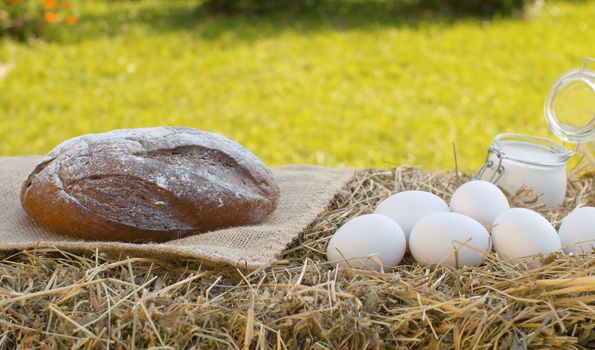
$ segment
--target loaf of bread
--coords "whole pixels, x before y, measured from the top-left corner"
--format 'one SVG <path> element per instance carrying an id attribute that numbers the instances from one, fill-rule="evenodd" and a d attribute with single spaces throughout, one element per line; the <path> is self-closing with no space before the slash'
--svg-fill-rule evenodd
<path id="1" fill-rule="evenodd" d="M 28 215 L 39 224 L 53 231 L 67 235 L 96 240 L 141 241 L 162 241 L 233 226 L 252 224 L 261 221 L 276 208 L 279 197 L 279 189 L 269 169 L 254 155 L 237 143 L 216 134 L 183 127 L 159 127 L 155 128 L 115 130 L 105 133 L 80 136 L 61 143 L 38 164 L 22 186 L 21 203 Z"/>

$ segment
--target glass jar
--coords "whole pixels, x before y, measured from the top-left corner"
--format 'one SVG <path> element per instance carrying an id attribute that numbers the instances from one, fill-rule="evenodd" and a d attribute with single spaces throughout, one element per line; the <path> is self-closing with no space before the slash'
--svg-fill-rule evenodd
<path id="1" fill-rule="evenodd" d="M 511 194 L 516 194 L 519 190 L 530 189 L 532 193 L 537 196 L 536 200 L 548 207 L 555 207 L 562 203 L 565 196 L 567 179 L 566 170 L 567 161 L 573 153 L 564 147 L 552 141 L 534 136 L 519 134 L 500 134 L 495 137 L 492 145 L 489 149 L 486 161 L 476 176 L 477 178 L 495 183 L 503 188 Z M 533 199 L 529 196 L 523 196 L 522 200 L 529 201 Z"/>
<path id="2" fill-rule="evenodd" d="M 567 161 L 574 153 L 558 143 L 545 139 L 529 135 L 517 134 L 500 134 L 495 137 L 486 157 L 486 160 L 474 178 L 490 181 L 500 186 L 511 194 L 517 194 L 521 191 L 522 200 L 528 201 L 532 200 L 549 208 L 554 208 L 560 205 L 565 197 L 567 181 L 566 169 Z M 554 135 L 563 141 L 578 145 L 595 139 L 595 71 L 588 69 L 586 64 L 593 59 L 586 59 L 581 68 L 573 70 L 562 75 L 553 86 L 544 107 L 544 113 L 549 126 Z M 534 197 L 527 197 L 528 192 Z"/>

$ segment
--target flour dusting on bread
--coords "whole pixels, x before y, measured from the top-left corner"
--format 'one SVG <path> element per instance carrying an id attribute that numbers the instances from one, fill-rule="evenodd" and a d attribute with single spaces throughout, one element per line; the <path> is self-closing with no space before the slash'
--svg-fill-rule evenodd
<path id="1" fill-rule="evenodd" d="M 159 127 L 153 128 L 114 130 L 106 133 L 81 136 L 62 142 L 44 158 L 23 185 L 21 200 L 25 209 L 39 223 L 62 233 L 100 239 L 145 240 L 162 240 L 232 226 L 256 223 L 268 215 L 277 206 L 279 191 L 271 172 L 256 156 L 237 143 L 217 134 L 183 127 Z M 85 232 L 70 232 L 69 227 L 83 228 Z M 91 218 L 91 223 L 81 222 L 81 217 Z M 52 210 L 61 210 L 53 215 Z"/>

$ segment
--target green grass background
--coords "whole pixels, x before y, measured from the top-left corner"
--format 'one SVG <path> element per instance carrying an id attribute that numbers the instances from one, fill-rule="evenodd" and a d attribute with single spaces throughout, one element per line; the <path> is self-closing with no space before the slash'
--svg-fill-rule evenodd
<path id="1" fill-rule="evenodd" d="M 28 45 L 8 40 L 0 41 L 0 60 L 15 66 L 0 83 L 0 155 L 44 154 L 63 140 L 80 134 L 122 128 L 167 125 L 184 125 L 217 132 L 240 142 L 269 164 L 299 163 L 383 167 L 406 164 L 432 169 L 453 168 L 452 143 L 456 143 L 460 168 L 473 171 L 479 166 L 494 135 L 504 132 L 518 132 L 549 136 L 542 109 L 549 88 L 560 74 L 579 65 L 586 56 L 595 56 L 595 1 L 550 1 L 536 14 L 527 18 L 482 18 L 434 19 L 431 13 L 412 13 L 383 1 L 354 0 L 338 5 L 297 13 L 279 13 L 262 16 L 211 16 L 196 10 L 197 1 L 105 1 L 87 0 L 74 3 L 81 22 L 74 28 L 61 30 L 53 41 Z"/>

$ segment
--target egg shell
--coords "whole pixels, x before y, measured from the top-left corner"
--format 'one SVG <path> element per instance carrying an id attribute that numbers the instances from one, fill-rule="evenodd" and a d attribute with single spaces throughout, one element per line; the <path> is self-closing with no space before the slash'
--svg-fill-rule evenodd
<path id="1" fill-rule="evenodd" d="M 477 180 L 468 182 L 459 187 L 454 193 L 450 201 L 450 210 L 470 217 L 478 221 L 488 227 L 492 226 L 498 215 L 509 208 L 509 203 L 503 192 L 495 185 L 487 181 Z"/>
<path id="2" fill-rule="evenodd" d="M 371 269 L 381 272 L 381 264 L 383 269 L 387 270 L 399 264 L 405 253 L 406 241 L 403 231 L 395 221 L 383 215 L 367 214 L 352 219 L 343 225 L 332 237 L 327 247 L 327 259 L 331 262 L 335 262 L 342 266 L 356 268 Z M 368 258 L 373 255 L 376 258 Z"/>
<path id="3" fill-rule="evenodd" d="M 503 258 L 512 260 L 514 262 L 527 257 L 553 253 L 561 248 L 560 240 L 556 231 L 549 221 L 537 212 L 524 208 L 512 208 L 503 212 L 496 218 L 492 232 L 492 239 L 495 251 Z"/>
<path id="4" fill-rule="evenodd" d="M 465 266 L 478 266 L 485 258 L 484 254 L 490 251 L 491 245 L 489 234 L 484 226 L 475 220 L 461 214 L 448 212 L 449 213 L 435 213 L 428 216 L 419 221 L 412 231 L 409 240 L 411 253 L 416 261 L 423 265 L 437 265 L 458 267 Z"/>
<path id="5" fill-rule="evenodd" d="M 419 191 L 404 191 L 395 194 L 382 201 L 377 207 L 374 213 L 387 216 L 396 221 L 403 230 L 407 239 L 409 238 L 411 231 L 417 222 L 427 216 L 439 212 L 449 212 L 449 208 L 445 201 L 439 197 L 429 192 Z"/>
<path id="6" fill-rule="evenodd" d="M 563 250 L 567 253 L 592 253 L 595 249 L 595 207 L 581 207 L 574 210 L 563 219 L 558 232 Z"/>

